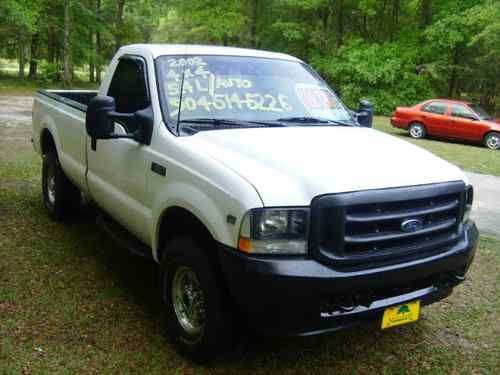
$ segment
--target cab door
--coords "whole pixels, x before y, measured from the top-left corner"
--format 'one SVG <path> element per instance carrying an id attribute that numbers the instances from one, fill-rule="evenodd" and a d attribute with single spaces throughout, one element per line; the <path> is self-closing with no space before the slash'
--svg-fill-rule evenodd
<path id="1" fill-rule="evenodd" d="M 87 181 L 90 193 L 92 197 L 103 210 L 146 243 L 150 242 L 147 223 L 151 212 L 148 206 L 146 179 L 151 150 L 149 145 L 141 144 L 131 139 L 120 139 L 98 140 L 94 145 L 88 138 L 87 145 L 88 164 Z M 115 98 L 116 112 L 125 113 L 132 113 L 151 106 L 148 85 L 146 63 L 143 59 L 138 57 L 125 56 L 120 58 L 109 86 L 107 95 Z M 123 134 L 130 133 L 134 131 L 130 124 L 115 123 L 115 132 Z"/>

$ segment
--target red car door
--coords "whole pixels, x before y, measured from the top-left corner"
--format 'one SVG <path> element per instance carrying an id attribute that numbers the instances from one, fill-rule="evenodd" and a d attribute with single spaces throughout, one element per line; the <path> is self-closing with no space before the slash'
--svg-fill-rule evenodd
<path id="1" fill-rule="evenodd" d="M 432 101 L 425 104 L 421 107 L 419 115 L 420 115 L 421 119 L 420 121 L 426 126 L 427 133 L 433 135 L 443 135 L 449 125 L 450 117 L 447 115 L 449 107 L 447 103 L 439 101 Z"/>
<path id="2" fill-rule="evenodd" d="M 450 137 L 472 141 L 481 141 L 488 127 L 484 124 L 483 124 L 478 115 L 473 112 L 468 106 L 460 104 L 451 104 L 451 116 Z"/>

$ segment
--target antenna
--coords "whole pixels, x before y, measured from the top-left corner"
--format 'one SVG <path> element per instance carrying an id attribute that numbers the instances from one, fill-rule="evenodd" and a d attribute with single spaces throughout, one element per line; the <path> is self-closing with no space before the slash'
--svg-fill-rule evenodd
<path id="1" fill-rule="evenodd" d="M 179 109 L 177 118 L 177 122 L 176 131 L 178 135 L 179 133 L 179 128 L 180 118 L 182 106 L 182 102 L 183 90 L 185 74 L 186 65 L 187 59 L 186 61 L 187 51 L 187 47 L 186 47 L 184 55 L 184 62 L 182 72 L 182 76 L 180 92 L 179 105 Z"/>

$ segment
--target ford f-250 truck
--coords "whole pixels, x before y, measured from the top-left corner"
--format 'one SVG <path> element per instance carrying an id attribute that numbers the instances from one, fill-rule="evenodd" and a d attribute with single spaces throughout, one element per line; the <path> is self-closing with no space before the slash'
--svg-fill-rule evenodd
<path id="1" fill-rule="evenodd" d="M 369 321 L 379 321 L 381 329 L 418 320 L 421 307 L 448 296 L 456 285 L 463 281 L 477 247 L 478 231 L 469 216 L 474 192 L 462 170 L 414 145 L 360 125 L 327 84 L 308 65 L 290 55 L 245 49 L 186 45 L 133 45 L 120 48 L 111 62 L 99 91 L 39 91 L 35 97 L 33 115 L 33 146 L 43 157 L 42 186 L 44 203 L 50 215 L 59 220 L 78 211 L 82 193 L 100 207 L 99 224 L 132 252 L 151 257 L 159 263 L 162 297 L 165 303 L 168 331 L 179 350 L 193 359 L 207 359 L 231 349 L 241 335 L 242 327 L 270 336 L 290 336 L 326 333 Z"/>

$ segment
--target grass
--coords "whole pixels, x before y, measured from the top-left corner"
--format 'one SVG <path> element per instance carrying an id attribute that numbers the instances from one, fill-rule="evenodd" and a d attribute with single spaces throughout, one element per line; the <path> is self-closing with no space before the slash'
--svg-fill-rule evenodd
<path id="1" fill-rule="evenodd" d="M 61 89 L 63 86 L 62 82 L 49 82 L 42 80 L 33 80 L 26 77 L 25 79 L 19 79 L 16 72 L 5 68 L 0 70 L 0 95 L 25 96 L 33 95 L 38 89 Z M 73 83 L 72 89 L 97 89 L 99 85 L 83 80 L 82 74 L 78 74 L 76 79 Z"/>
<path id="2" fill-rule="evenodd" d="M 116 373 L 161 374 L 263 374 L 273 373 L 294 374 L 336 374 L 340 373 L 361 374 L 415 373 L 420 374 L 496 374 L 500 372 L 500 273 L 500 241 L 484 236 L 467 280 L 446 300 L 423 309 L 423 319 L 418 323 L 381 332 L 376 326 L 364 327 L 327 336 L 288 340 L 253 338 L 242 357 L 201 367 L 188 362 L 176 353 L 165 337 L 153 263 L 127 255 L 95 227 L 92 215 L 88 214 L 65 224 L 53 222 L 46 215 L 40 197 L 40 158 L 32 152 L 29 142 L 3 142 L 0 138 L 0 374 L 69 374 Z"/>
<path id="3" fill-rule="evenodd" d="M 377 129 L 411 142 L 457 165 L 464 170 L 473 172 L 500 176 L 500 151 L 490 150 L 480 145 L 474 145 L 435 139 L 428 139 L 416 140 L 411 138 L 406 131 L 391 127 L 388 117 L 378 116 L 374 118 L 374 127 Z"/>

